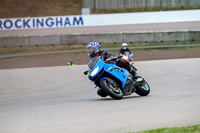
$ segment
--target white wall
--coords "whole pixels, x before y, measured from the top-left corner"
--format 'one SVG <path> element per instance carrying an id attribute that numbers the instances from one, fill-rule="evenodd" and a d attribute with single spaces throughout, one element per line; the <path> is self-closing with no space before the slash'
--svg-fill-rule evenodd
<path id="1" fill-rule="evenodd" d="M 131 24 L 136 24 L 155 23 L 160 23 L 177 22 L 196 21 L 200 21 L 200 10 L 187 10 L 183 11 L 170 11 L 152 12 L 133 13 L 127 13 L 113 14 L 95 15 L 88 15 L 83 17 L 84 19 L 84 26 L 91 26 L 108 25 L 112 25 Z"/>
<path id="2" fill-rule="evenodd" d="M 19 18 L 14 18 L 0 19 L 0 30 L 9 30 L 24 29 L 28 29 L 49 28 L 59 28 L 63 27 L 92 26 L 114 25 L 138 24 L 153 23 L 160 23 L 179 22 L 196 21 L 200 21 L 200 10 L 185 10 L 183 11 L 169 11 L 153 12 L 131 13 L 106 14 L 90 15 L 85 15 L 79 16 L 81 15 L 71 16 L 59 16 L 41 17 Z"/>

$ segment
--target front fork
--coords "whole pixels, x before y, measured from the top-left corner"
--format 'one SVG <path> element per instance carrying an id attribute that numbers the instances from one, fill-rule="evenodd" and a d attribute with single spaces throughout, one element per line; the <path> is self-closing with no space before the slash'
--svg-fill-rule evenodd
<path id="1" fill-rule="evenodd" d="M 134 62 L 131 63 L 130 61 L 130 64 L 133 69 L 133 70 L 137 71 L 137 69 L 134 65 L 133 66 Z"/>

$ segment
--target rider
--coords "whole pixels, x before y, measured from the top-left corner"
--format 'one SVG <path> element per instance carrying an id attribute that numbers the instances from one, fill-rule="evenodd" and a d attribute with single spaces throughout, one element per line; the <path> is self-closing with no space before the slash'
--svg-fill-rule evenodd
<path id="1" fill-rule="evenodd" d="M 67 65 L 70 66 L 74 66 L 76 64 L 71 60 L 70 60 Z"/>
<path id="2" fill-rule="evenodd" d="M 127 46 L 127 43 L 122 43 L 122 47 L 119 52 L 120 56 L 121 56 L 125 54 L 125 52 L 129 52 L 131 55 L 131 52 Z"/>
<path id="3" fill-rule="evenodd" d="M 108 52 L 103 50 L 101 52 L 100 48 L 100 44 L 97 42 L 91 42 L 87 45 L 88 53 L 89 57 L 92 58 L 98 56 L 102 56 L 104 61 L 112 59 L 116 59 L 116 65 L 123 68 L 127 69 L 133 76 L 136 80 L 138 77 L 138 76 L 134 69 L 132 67 L 130 63 L 125 61 L 123 58 L 121 58 L 117 60 L 117 56 L 116 55 L 112 55 L 112 54 Z M 105 97 L 106 96 L 105 92 L 104 94 L 100 88 L 97 92 L 98 95 Z"/>

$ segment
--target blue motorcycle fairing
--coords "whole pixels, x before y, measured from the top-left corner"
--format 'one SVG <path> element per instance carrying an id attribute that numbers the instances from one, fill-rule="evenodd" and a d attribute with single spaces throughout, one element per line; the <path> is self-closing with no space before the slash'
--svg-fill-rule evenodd
<path id="1" fill-rule="evenodd" d="M 128 77 L 130 75 L 128 71 L 126 69 L 122 68 L 119 67 L 113 64 L 106 64 L 104 68 L 104 72 L 105 71 L 116 78 L 117 79 L 121 81 L 122 83 L 122 87 L 123 89 L 125 85 Z"/>
<path id="2" fill-rule="evenodd" d="M 96 64 L 94 68 L 89 71 L 89 75 L 88 78 L 93 81 L 96 79 L 98 79 L 98 77 L 100 77 L 102 73 L 100 74 L 98 74 L 102 71 L 103 71 L 105 63 L 106 64 L 103 60 L 99 59 Z M 97 73 L 93 76 L 91 76 L 91 74 L 95 68 L 97 68 L 99 65 L 99 69 Z"/>
<path id="3" fill-rule="evenodd" d="M 97 79 L 100 79 L 97 81 L 102 81 L 100 80 L 107 78 L 105 77 L 101 77 L 101 79 L 98 78 L 104 73 L 104 71 L 113 76 L 120 81 L 121 81 L 122 85 L 122 88 L 124 88 L 126 82 L 129 75 L 130 75 L 128 71 L 126 69 L 122 68 L 119 67 L 114 64 L 116 63 L 112 64 L 108 64 L 103 61 L 104 60 L 99 59 L 98 60 L 94 68 L 90 70 L 88 78 L 93 81 L 94 81 L 94 84 L 97 85 L 96 82 Z M 99 69 L 97 73 L 93 76 L 91 76 L 91 74 L 94 70 L 94 69 L 98 67 L 99 65 Z"/>

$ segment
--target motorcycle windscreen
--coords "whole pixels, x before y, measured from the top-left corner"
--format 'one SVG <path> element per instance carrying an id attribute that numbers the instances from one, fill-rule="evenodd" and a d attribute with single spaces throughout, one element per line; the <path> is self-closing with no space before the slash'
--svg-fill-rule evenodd
<path id="1" fill-rule="evenodd" d="M 100 57 L 95 57 L 91 59 L 88 61 L 89 70 L 90 68 L 88 78 L 93 81 L 98 80 L 98 79 L 103 73 L 104 69 L 103 69 L 105 64 L 104 61 L 101 60 Z"/>
<path id="2" fill-rule="evenodd" d="M 100 56 L 96 56 L 98 57 L 94 57 L 90 59 L 89 58 L 88 65 L 88 66 L 90 69 L 91 70 L 94 68 L 97 62 L 100 58 Z"/>
<path id="3" fill-rule="evenodd" d="M 130 55 L 130 52 L 126 51 L 125 54 L 126 55 Z"/>

